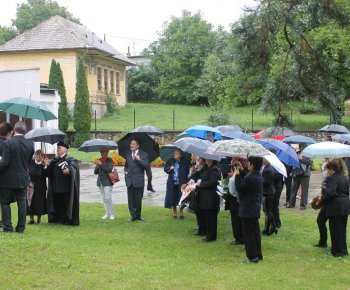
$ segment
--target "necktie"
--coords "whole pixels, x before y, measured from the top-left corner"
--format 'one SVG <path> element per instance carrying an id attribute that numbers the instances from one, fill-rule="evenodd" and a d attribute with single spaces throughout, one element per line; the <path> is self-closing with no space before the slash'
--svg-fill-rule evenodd
<path id="1" fill-rule="evenodd" d="M 134 161 L 135 157 L 135 152 L 133 150 L 132 154 L 132 158 Z"/>

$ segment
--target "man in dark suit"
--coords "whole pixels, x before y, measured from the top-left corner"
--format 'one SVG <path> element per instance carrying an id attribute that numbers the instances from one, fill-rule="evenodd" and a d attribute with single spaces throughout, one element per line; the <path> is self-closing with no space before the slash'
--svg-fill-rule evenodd
<path id="1" fill-rule="evenodd" d="M 139 141 L 136 139 L 132 139 L 130 143 L 130 151 L 126 155 L 126 163 L 124 169 L 126 186 L 127 186 L 128 201 L 128 205 L 130 214 L 130 221 L 134 221 L 138 220 L 143 221 L 141 215 L 142 201 L 144 189 L 144 176 L 145 170 L 149 165 L 148 154 L 145 152 L 139 149 Z"/>
<path id="2" fill-rule="evenodd" d="M 3 224 L 3 232 L 13 232 L 13 229 L 11 219 L 11 209 L 10 204 L 16 200 L 18 209 L 18 221 L 15 230 L 18 233 L 23 233 L 25 228 L 26 218 L 26 189 L 29 184 L 29 176 L 28 167 L 34 153 L 34 142 L 23 137 L 26 132 L 26 126 L 24 122 L 18 121 L 14 127 L 14 136 L 10 139 L 4 142 L 4 148 L 0 164 L 1 204 Z"/>

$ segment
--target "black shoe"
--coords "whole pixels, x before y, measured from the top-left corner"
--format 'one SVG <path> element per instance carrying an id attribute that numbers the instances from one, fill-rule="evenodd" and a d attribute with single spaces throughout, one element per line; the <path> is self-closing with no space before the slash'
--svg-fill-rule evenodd
<path id="1" fill-rule="evenodd" d="M 306 210 L 306 207 L 304 206 L 300 206 L 300 210 Z"/>
<path id="2" fill-rule="evenodd" d="M 204 233 L 200 233 L 198 232 L 193 235 L 200 236 L 205 236 L 207 234 Z"/>
<path id="3" fill-rule="evenodd" d="M 286 207 L 287 208 L 295 208 L 295 205 L 288 204 Z"/>
<path id="4" fill-rule="evenodd" d="M 234 240 L 230 243 L 233 245 L 237 245 L 244 244 L 244 242 L 243 241 L 235 240 Z"/>
<path id="5" fill-rule="evenodd" d="M 259 262 L 259 258 L 254 258 L 252 259 L 247 259 L 244 261 L 242 262 L 244 263 L 248 263 L 246 264 L 251 263 L 258 263 Z"/>
<path id="6" fill-rule="evenodd" d="M 137 218 L 134 218 L 132 217 L 127 221 L 132 222 L 133 222 L 137 220 Z"/>
<path id="7" fill-rule="evenodd" d="M 276 234 L 277 236 L 278 230 L 276 229 L 272 230 L 266 234 L 269 236 L 270 236 L 274 234 Z"/>
<path id="8" fill-rule="evenodd" d="M 202 242 L 213 242 L 217 240 L 215 239 L 207 239 L 206 237 L 202 239 Z"/>
<path id="9" fill-rule="evenodd" d="M 263 230 L 262 233 L 262 235 L 268 235 L 268 231 L 267 230 Z"/>
<path id="10" fill-rule="evenodd" d="M 143 222 L 146 221 L 142 218 L 140 217 L 136 219 L 139 221 Z"/>
<path id="11" fill-rule="evenodd" d="M 147 189 L 148 191 L 155 192 L 155 191 L 152 186 L 148 186 Z"/>
<path id="12" fill-rule="evenodd" d="M 327 244 L 319 243 L 312 245 L 315 247 L 323 248 L 327 248 Z"/>
<path id="13" fill-rule="evenodd" d="M 34 220 L 31 220 L 26 223 L 28 224 L 34 224 L 35 223 Z"/>

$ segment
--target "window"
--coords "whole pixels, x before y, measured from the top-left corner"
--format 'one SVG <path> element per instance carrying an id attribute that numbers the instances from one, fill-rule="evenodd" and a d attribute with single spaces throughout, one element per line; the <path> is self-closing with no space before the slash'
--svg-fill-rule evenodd
<path id="1" fill-rule="evenodd" d="M 120 72 L 116 72 L 116 94 L 119 95 L 120 95 Z"/>
<path id="2" fill-rule="evenodd" d="M 115 93 L 114 78 L 114 71 L 110 71 L 110 91 L 113 95 Z"/>
<path id="3" fill-rule="evenodd" d="M 97 91 L 102 91 L 102 78 L 101 71 L 101 67 L 97 67 Z"/>
<path id="4" fill-rule="evenodd" d="M 104 91 L 107 92 L 108 92 L 108 70 L 106 69 L 104 69 Z"/>
<path id="5" fill-rule="evenodd" d="M 125 72 L 124 68 L 120 68 L 122 69 L 119 71 L 121 71 L 120 80 L 123 81 L 124 81 L 124 78 Z"/>

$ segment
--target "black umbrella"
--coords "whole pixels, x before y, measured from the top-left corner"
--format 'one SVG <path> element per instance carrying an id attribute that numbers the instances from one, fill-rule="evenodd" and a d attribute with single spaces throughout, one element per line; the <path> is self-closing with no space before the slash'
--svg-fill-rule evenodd
<path id="1" fill-rule="evenodd" d="M 330 124 L 323 127 L 318 131 L 322 132 L 335 133 L 346 134 L 350 133 L 350 131 L 345 127 L 341 125 L 335 124 Z"/>
<path id="2" fill-rule="evenodd" d="M 160 135 L 165 133 L 159 128 L 154 126 L 148 125 L 144 125 L 146 126 L 142 126 L 138 127 L 131 131 L 131 133 L 144 133 L 152 135 Z"/>
<path id="3" fill-rule="evenodd" d="M 150 137 L 145 133 L 128 133 L 117 142 L 118 146 L 119 153 L 121 156 L 125 158 L 127 153 L 130 151 L 130 143 L 133 138 L 134 138 L 138 140 L 140 145 L 140 149 L 148 153 L 148 157 L 150 162 L 151 162 L 156 159 L 159 155 L 159 144 Z"/>
<path id="4" fill-rule="evenodd" d="M 101 147 L 106 147 L 110 150 L 113 150 L 118 148 L 118 146 L 115 142 L 111 140 L 101 139 L 93 139 L 91 140 L 86 141 L 79 147 L 78 151 L 89 152 L 99 152 Z"/>
<path id="5" fill-rule="evenodd" d="M 165 144 L 167 145 L 163 145 L 160 149 L 160 156 L 163 161 L 167 161 L 172 158 L 174 157 L 174 150 L 179 148 L 172 144 Z M 184 158 L 191 159 L 191 154 L 186 152 L 183 152 L 183 155 L 182 155 Z"/>
<path id="6" fill-rule="evenodd" d="M 55 128 L 49 127 L 43 127 L 39 128 L 33 129 L 25 134 L 24 137 L 28 139 L 32 140 L 36 142 L 43 142 L 51 144 L 54 144 L 58 142 L 64 138 L 66 134 L 63 132 Z"/>

